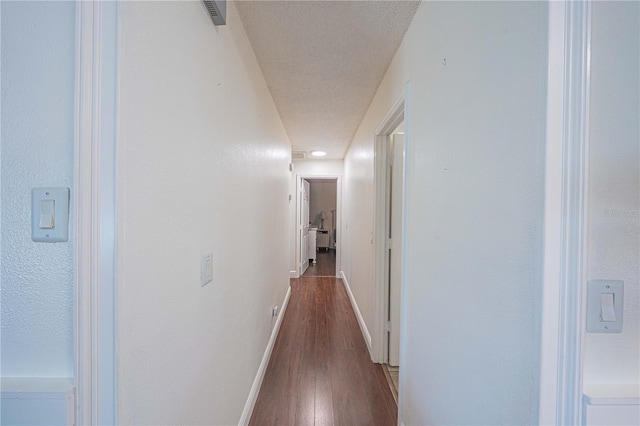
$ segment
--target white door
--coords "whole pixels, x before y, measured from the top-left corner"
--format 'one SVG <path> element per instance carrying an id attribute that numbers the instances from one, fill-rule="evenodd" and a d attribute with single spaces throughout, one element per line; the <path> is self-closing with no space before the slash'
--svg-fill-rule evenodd
<path id="1" fill-rule="evenodd" d="M 309 221 L 310 185 L 308 181 L 301 179 L 301 183 L 298 196 L 299 200 L 300 221 L 299 225 L 300 239 L 300 275 L 303 275 L 309 265 L 308 241 L 309 237 Z"/>
<path id="2" fill-rule="evenodd" d="M 404 181 L 404 135 L 395 134 L 391 136 L 390 151 L 394 154 L 389 172 L 391 179 L 390 186 L 391 190 L 390 203 L 390 236 L 391 242 L 389 256 L 389 319 L 390 323 L 389 340 L 388 365 L 399 366 L 400 339 L 400 300 L 401 288 L 402 232 Z"/>

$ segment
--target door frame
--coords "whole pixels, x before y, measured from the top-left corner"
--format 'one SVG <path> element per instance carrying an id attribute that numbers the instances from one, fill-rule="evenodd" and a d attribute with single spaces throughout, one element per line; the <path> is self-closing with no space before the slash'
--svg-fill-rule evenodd
<path id="1" fill-rule="evenodd" d="M 74 252 L 74 365 L 76 401 L 76 424 L 117 424 L 116 365 L 116 174 L 117 61 L 118 2 L 84 1 L 76 3 L 76 61 L 74 167 L 75 195 Z"/>
<path id="2" fill-rule="evenodd" d="M 300 277 L 299 276 L 301 260 L 300 245 L 300 236 L 299 227 L 301 211 L 298 197 L 300 192 L 301 181 L 304 179 L 317 179 L 336 180 L 336 228 L 338 235 L 335 245 L 336 249 L 336 272 L 335 276 L 338 277 L 341 270 L 341 245 L 343 231 L 341 227 L 342 213 L 342 175 L 326 174 L 302 173 L 296 173 L 295 177 L 296 179 L 295 204 L 296 202 L 295 243 L 295 252 L 296 278 Z"/>
<path id="3" fill-rule="evenodd" d="M 539 410 L 538 424 L 582 424 L 582 361 L 584 325 L 583 300 L 585 285 L 588 177 L 588 159 L 591 2 L 558 1 L 548 3 L 549 34 L 548 47 L 547 114 L 545 175 L 543 280 Z"/>
<path id="4" fill-rule="evenodd" d="M 404 131 L 400 134 L 394 131 L 387 139 L 387 148 L 393 151 L 387 151 L 387 156 L 385 207 L 385 239 L 390 238 L 385 251 L 385 265 L 386 269 L 385 282 L 385 317 L 391 324 L 387 324 L 384 342 L 384 362 L 390 366 L 399 366 L 399 344 L 401 323 L 400 318 L 400 287 L 403 275 L 402 262 L 404 256 L 402 252 L 405 235 L 403 234 L 404 220 L 404 186 L 406 179 L 404 172 L 405 154 Z M 395 188 L 398 184 L 394 178 L 397 173 L 400 177 L 400 191 Z M 392 349 L 398 349 L 393 358 L 398 363 L 392 364 Z M 401 152 L 397 155 L 399 139 L 401 139 Z M 398 209 L 397 201 L 401 210 L 399 215 L 394 210 L 394 206 Z M 400 217 L 400 223 L 397 222 L 396 216 Z M 395 271 L 394 267 L 401 270 Z M 402 169 L 398 170 L 400 164 Z"/>
<path id="5" fill-rule="evenodd" d="M 386 254 L 387 215 L 386 211 L 387 161 L 387 145 L 390 136 L 400 123 L 405 122 L 405 157 L 409 146 L 409 128 L 407 108 L 410 87 L 408 83 L 404 92 L 394 103 L 374 132 L 374 181 L 375 185 L 374 204 L 374 282 L 373 295 L 374 317 L 370 356 L 373 362 L 384 363 L 386 358 L 385 349 L 387 345 L 388 336 L 385 327 L 387 307 L 385 306 L 388 298 L 388 289 L 386 285 L 386 279 L 389 267 Z M 405 262 L 403 258 L 401 270 L 401 303 L 400 360 L 401 366 L 404 350 L 404 326 L 403 313 L 405 284 L 404 280 Z M 403 181 L 403 223 L 401 235 L 403 251 L 406 238 L 407 191 L 406 186 L 406 181 L 408 162 L 405 162 Z"/>

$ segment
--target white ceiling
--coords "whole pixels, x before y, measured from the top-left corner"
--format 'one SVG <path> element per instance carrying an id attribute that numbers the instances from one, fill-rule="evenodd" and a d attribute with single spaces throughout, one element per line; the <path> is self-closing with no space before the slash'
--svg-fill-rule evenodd
<path id="1" fill-rule="evenodd" d="M 325 159 L 342 159 L 419 5 L 416 1 L 264 1 L 238 1 L 236 5 L 245 29 L 292 144 L 293 151 L 325 150 L 328 154 Z"/>

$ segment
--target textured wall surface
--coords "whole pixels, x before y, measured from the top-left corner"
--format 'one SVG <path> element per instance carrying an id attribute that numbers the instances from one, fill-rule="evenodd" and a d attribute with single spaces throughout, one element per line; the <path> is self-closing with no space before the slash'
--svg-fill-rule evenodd
<path id="1" fill-rule="evenodd" d="M 31 209 L 30 192 L 32 187 L 53 186 L 70 187 L 73 199 L 74 93 L 75 49 L 75 8 L 73 2 L 1 2 L 2 56 L 2 124 L 1 141 L 2 289 L 1 300 L 2 334 L 2 375 L 14 377 L 73 376 L 73 246 L 71 241 L 63 243 L 35 243 L 31 241 Z"/>
<path id="2" fill-rule="evenodd" d="M 545 131 L 547 8 L 543 2 L 423 2 L 355 137 L 345 161 L 345 207 L 349 230 L 347 237 L 347 277 L 369 330 L 374 313 L 371 298 L 372 247 L 368 239 L 373 229 L 373 151 L 373 133 L 404 88 L 405 82 L 411 81 L 407 134 L 407 161 L 406 284 L 403 296 L 406 345 L 401 355 L 401 420 L 406 424 L 537 424 L 537 407 L 540 335 L 539 329 L 542 243 L 542 202 Z"/>
<path id="3" fill-rule="evenodd" d="M 594 2 L 592 13 L 590 133 L 588 236 L 588 279 L 620 279 L 625 281 L 623 332 L 619 334 L 586 333 L 584 360 L 584 382 L 589 383 L 640 383 L 640 342 L 639 338 L 640 318 L 640 79 L 640 6 L 638 2 Z"/>
<path id="4" fill-rule="evenodd" d="M 118 148 L 119 157 L 118 312 L 118 423 L 123 424 L 238 424 L 275 321 L 271 315 L 271 305 L 281 305 L 289 285 L 288 266 L 288 209 L 290 144 L 232 2 L 227 4 L 227 26 L 214 27 L 200 2 L 121 2 L 120 7 L 119 61 L 120 101 Z M 202 288 L 200 282 L 201 255 L 213 252 L 213 282 Z"/>

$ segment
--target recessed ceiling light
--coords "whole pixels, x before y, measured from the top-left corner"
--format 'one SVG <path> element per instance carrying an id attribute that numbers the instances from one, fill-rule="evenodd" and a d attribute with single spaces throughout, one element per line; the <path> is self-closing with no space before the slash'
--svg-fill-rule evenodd
<path id="1" fill-rule="evenodd" d="M 313 150 L 315 151 L 311 151 L 311 155 L 317 157 L 323 157 L 327 155 L 328 154 L 324 151 L 318 150 Z"/>

